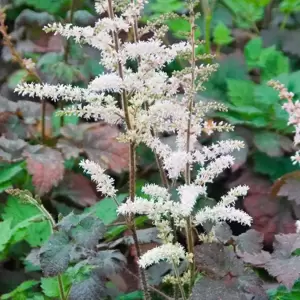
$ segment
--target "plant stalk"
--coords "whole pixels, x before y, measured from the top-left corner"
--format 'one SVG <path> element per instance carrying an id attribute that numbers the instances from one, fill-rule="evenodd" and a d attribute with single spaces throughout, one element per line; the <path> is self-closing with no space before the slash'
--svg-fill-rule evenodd
<path id="1" fill-rule="evenodd" d="M 136 169 L 136 148 L 135 143 L 131 140 L 129 147 L 129 196 L 131 201 L 134 202 L 135 198 Z M 124 112 L 127 130 L 131 130 L 132 128 L 129 111 L 128 101 L 125 89 L 123 89 L 121 93 L 121 100 L 122 108 Z M 137 234 L 134 219 L 130 218 L 128 226 L 132 233 L 133 238 L 138 257 L 142 256 L 141 255 L 141 251 L 137 236 Z M 143 269 L 139 267 L 140 279 L 145 300 L 150 300 L 151 298 L 149 293 L 147 280 L 146 275 Z M 112 32 L 114 41 L 115 47 L 116 52 L 118 52 L 120 47 L 119 43 L 118 34 L 117 32 Z M 110 18 L 113 19 L 114 17 L 114 13 L 113 9 L 112 0 L 108 0 L 108 13 Z M 120 61 L 118 63 L 118 71 L 120 78 L 124 79 L 123 67 Z"/>
<path id="2" fill-rule="evenodd" d="M 196 73 L 195 75 L 196 63 L 196 56 L 195 49 L 196 45 L 195 38 L 195 28 L 196 30 L 195 19 L 194 9 L 191 5 L 190 11 L 191 33 L 190 31 L 191 37 L 190 35 L 192 51 L 191 62 L 191 88 L 189 98 L 188 107 L 189 115 L 187 127 L 186 146 L 186 152 L 189 153 L 190 151 L 190 142 L 192 114 L 194 103 L 195 87 Z M 192 222 L 191 217 L 188 217 L 186 221 L 186 231 L 188 251 L 189 253 L 194 254 L 194 244 L 193 237 Z M 195 267 L 194 261 L 189 263 L 190 274 L 190 278 L 189 293 L 191 292 L 193 286 L 195 273 Z M 191 167 L 188 162 L 186 166 L 185 177 L 185 182 L 187 185 L 191 184 Z"/>
<path id="3" fill-rule="evenodd" d="M 71 40 L 69 39 L 67 39 L 64 51 L 64 63 L 67 65 L 69 61 L 70 50 L 71 46 Z M 73 23 L 75 8 L 75 1 L 77 0 L 71 0 L 70 11 L 70 15 L 67 21 L 67 22 L 72 24 Z M 62 114 L 60 117 L 60 127 L 63 127 L 64 125 L 64 117 Z M 59 103 L 59 109 L 62 110 L 63 110 L 64 104 L 61 100 Z"/>
<path id="4" fill-rule="evenodd" d="M 178 282 L 178 287 L 180 291 L 182 298 L 182 299 L 187 300 L 187 298 L 185 294 L 184 288 L 183 287 L 180 283 L 180 277 L 178 269 L 175 263 L 173 261 L 173 266 L 176 278 L 177 278 Z"/>
<path id="5" fill-rule="evenodd" d="M 170 187 L 166 173 L 163 167 L 162 162 L 160 158 L 156 152 L 154 152 L 156 163 L 159 170 L 160 175 L 162 184 L 165 188 L 169 189 Z M 134 21 L 133 32 L 134 42 L 137 43 L 139 39 L 138 34 L 138 24 L 137 19 L 135 16 Z M 154 131 L 152 129 L 151 132 L 152 137 L 155 137 L 156 135 Z M 149 108 L 149 107 L 148 103 L 145 103 L 145 109 L 148 110 Z M 134 0 L 131 0 L 131 3 L 134 3 Z"/>
<path id="6" fill-rule="evenodd" d="M 6 15 L 4 11 L 0 9 L 0 31 L 2 34 L 3 38 L 3 42 L 9 49 L 11 53 L 12 57 L 13 60 L 18 63 L 20 67 L 28 73 L 29 77 L 32 77 L 33 80 L 39 83 L 43 83 L 40 77 L 36 71 L 35 68 L 29 67 L 28 65 L 21 55 L 15 48 L 7 31 L 7 27 L 5 24 Z M 46 142 L 45 141 L 45 127 L 46 105 L 46 101 L 42 97 L 41 102 L 41 108 L 42 106 L 41 115 L 41 135 L 42 143 Z"/>

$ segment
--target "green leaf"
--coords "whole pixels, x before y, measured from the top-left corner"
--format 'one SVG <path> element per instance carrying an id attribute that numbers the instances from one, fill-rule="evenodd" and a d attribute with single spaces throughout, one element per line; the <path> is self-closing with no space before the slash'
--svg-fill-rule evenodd
<path id="1" fill-rule="evenodd" d="M 270 87 L 265 84 L 263 84 L 255 86 L 255 93 L 254 91 L 255 97 L 255 106 L 260 108 L 260 109 L 266 113 L 270 113 L 270 109 L 279 102 L 278 94 L 274 89 Z"/>
<path id="2" fill-rule="evenodd" d="M 7 181 L 7 182 L 0 183 L 0 193 L 4 192 L 6 190 L 13 187 L 12 184 L 12 182 L 11 181 Z"/>
<path id="3" fill-rule="evenodd" d="M 59 53 L 54 52 L 50 52 L 41 56 L 39 60 L 36 65 L 41 71 L 45 73 L 49 73 L 53 72 L 53 66 L 55 66 L 58 62 L 63 61 L 63 55 Z"/>
<path id="4" fill-rule="evenodd" d="M 25 203 L 21 203 L 17 197 L 9 196 L 5 207 L 2 216 L 3 220 L 11 218 L 12 220 L 12 228 L 18 225 L 24 221 L 27 221 L 33 217 L 44 217 L 41 213 L 38 208 L 33 205 Z M 26 229 L 25 238 L 24 236 L 24 232 L 17 232 L 15 238 L 16 240 L 24 238 L 32 247 L 36 247 L 41 245 L 50 237 L 51 229 L 48 221 L 42 221 L 44 222 L 33 223 L 27 226 Z"/>
<path id="5" fill-rule="evenodd" d="M 154 1 L 151 1 L 148 6 L 148 9 L 154 13 L 155 14 L 162 14 L 174 12 L 181 10 L 184 8 L 184 3 L 181 2 L 183 1 L 175 0 L 158 0 Z"/>
<path id="6" fill-rule="evenodd" d="M 73 246 L 69 243 L 70 241 L 68 235 L 64 232 L 60 231 L 54 233 L 46 243 L 41 247 L 40 254 L 40 261 L 42 270 L 45 276 L 55 276 L 64 272 L 68 267 L 70 259 L 70 252 Z"/>
<path id="7" fill-rule="evenodd" d="M 69 7 L 70 1 L 71 0 L 45 0 L 41 1 L 37 0 L 14 0 L 16 6 L 17 5 L 27 5 L 32 7 L 37 10 L 44 11 L 46 11 L 52 14 L 58 14 L 60 11 L 64 6 Z"/>
<path id="8" fill-rule="evenodd" d="M 249 41 L 245 47 L 244 52 L 245 58 L 249 69 L 251 69 L 255 68 L 259 66 L 259 62 L 261 54 L 263 47 L 263 43 L 261 38 L 259 37 L 257 38 L 255 38 Z"/>
<path id="9" fill-rule="evenodd" d="M 188 34 L 190 31 L 190 25 L 189 21 L 182 18 L 175 18 L 167 21 L 166 23 L 174 36 L 175 37 L 181 39 L 185 39 L 188 37 L 184 34 Z M 200 29 L 197 27 L 195 31 L 195 39 L 199 39 L 201 35 Z"/>
<path id="10" fill-rule="evenodd" d="M 7 219 L 2 222 L 0 222 L 0 252 L 2 252 L 5 248 L 6 244 L 8 243 L 10 239 L 12 234 L 11 225 L 11 219 Z"/>
<path id="11" fill-rule="evenodd" d="M 101 220 L 102 220 L 105 225 L 111 224 L 113 222 L 117 219 L 117 206 L 113 198 L 106 198 L 99 201 L 99 202 L 92 206 L 86 209 L 87 212 L 91 212 L 97 216 Z M 117 196 L 117 199 L 118 203 L 122 203 L 126 198 L 129 195 L 125 194 L 121 194 Z"/>
<path id="12" fill-rule="evenodd" d="M 53 112 L 51 122 L 52 120 L 52 127 L 54 135 L 58 135 L 60 134 L 61 124 L 61 117 L 57 115 L 57 112 L 60 110 L 57 110 Z M 75 115 L 71 115 L 69 116 L 64 116 L 63 119 L 64 126 L 70 124 L 77 125 L 79 122 L 79 117 Z"/>
<path id="13" fill-rule="evenodd" d="M 239 106 L 247 106 L 245 105 L 253 106 L 254 96 L 254 84 L 250 81 L 232 79 L 228 79 L 230 80 L 227 80 L 228 88 L 228 95 L 229 99 L 232 103 L 238 107 Z"/>
<path id="14" fill-rule="evenodd" d="M 22 171 L 24 170 L 25 166 L 25 162 L 23 161 L 15 164 L 11 164 L 5 167 L 1 170 L 0 171 L 0 183 L 2 184 L 6 182 L 11 180 Z"/>
<path id="15" fill-rule="evenodd" d="M 25 294 L 22 292 L 24 292 L 30 289 L 38 284 L 40 282 L 33 280 L 29 280 L 31 281 L 26 281 L 21 284 L 15 289 L 9 293 L 7 294 L 2 295 L 0 299 L 2 300 L 13 299 L 11 300 L 16 300 L 21 299 L 17 297 L 21 294 Z M 27 298 L 23 298 L 24 300 Z"/>
<path id="16" fill-rule="evenodd" d="M 31 27 L 29 26 L 35 27 L 39 27 L 41 28 L 46 25 L 54 22 L 55 18 L 51 15 L 46 12 L 37 12 L 30 9 L 24 9 L 18 16 L 15 21 L 15 28 L 26 27 Z"/>
<path id="17" fill-rule="evenodd" d="M 231 34 L 230 29 L 223 23 L 221 22 L 220 21 L 214 29 L 213 33 L 213 37 L 214 43 L 221 46 L 230 44 L 233 40 L 232 36 L 231 38 Z"/>
<path id="18" fill-rule="evenodd" d="M 60 296 L 59 284 L 58 279 L 57 277 L 50 277 L 46 278 L 41 278 L 41 287 L 43 291 L 43 292 L 47 297 L 54 298 L 59 298 Z M 62 275 L 62 281 L 65 292 L 70 286 L 71 280 L 68 276 L 64 275 Z"/>
<path id="19" fill-rule="evenodd" d="M 143 292 L 141 291 L 135 291 L 124 295 L 118 296 L 117 300 L 139 300 L 143 299 Z"/>
<path id="20" fill-rule="evenodd" d="M 263 50 L 260 57 L 260 64 L 262 71 L 262 79 L 266 81 L 274 78 L 281 74 L 290 72 L 289 71 L 289 62 L 288 58 L 283 55 L 280 51 L 277 51 L 275 47 L 268 47 L 270 48 L 263 49 Z"/>
<path id="21" fill-rule="evenodd" d="M 296 13 L 296 12 L 300 11 L 300 4 L 299 0 L 284 0 L 282 1 L 281 2 L 279 6 L 280 10 L 280 11 L 286 14 Z"/>
<path id="22" fill-rule="evenodd" d="M 29 73 L 25 70 L 21 69 L 14 72 L 10 75 L 7 82 L 8 86 L 11 90 L 14 90 L 18 84 L 19 84 L 24 80 L 27 78 L 28 74 Z"/>
<path id="23" fill-rule="evenodd" d="M 252 1 L 246 0 L 223 0 L 224 5 L 229 8 L 229 10 L 233 13 L 235 18 L 235 22 L 237 23 L 238 27 L 247 29 L 252 28 L 255 23 L 263 18 L 264 12 L 264 7 L 260 5 L 255 5 L 257 4 Z"/>
<path id="24" fill-rule="evenodd" d="M 280 136 L 277 134 L 272 132 L 264 131 L 259 131 L 261 132 L 256 132 L 254 135 L 254 139 L 253 141 L 258 150 L 265 153 L 269 156 L 274 157 L 282 156 L 283 154 L 280 143 Z"/>
<path id="25" fill-rule="evenodd" d="M 264 153 L 258 152 L 253 155 L 254 163 L 254 170 L 259 173 L 269 176 L 272 181 L 276 180 L 285 174 L 288 173 L 298 170 L 300 168 L 297 166 L 293 165 L 291 159 L 288 157 L 270 157 Z"/>
<path id="26" fill-rule="evenodd" d="M 291 290 L 287 289 L 285 286 L 281 285 L 277 288 L 275 289 L 271 289 L 267 291 L 268 295 L 270 300 L 296 300 L 300 299 L 300 282 L 298 279 L 294 285 Z"/>

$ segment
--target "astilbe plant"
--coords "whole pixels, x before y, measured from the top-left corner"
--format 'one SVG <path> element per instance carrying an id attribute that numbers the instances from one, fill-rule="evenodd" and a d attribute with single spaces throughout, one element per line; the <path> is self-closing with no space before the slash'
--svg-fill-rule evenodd
<path id="1" fill-rule="evenodd" d="M 108 71 L 91 81 L 86 89 L 67 85 L 31 84 L 25 83 L 18 86 L 16 90 L 20 95 L 78 102 L 60 112 L 64 115 L 75 114 L 86 119 L 103 120 L 110 124 L 117 124 L 123 127 L 123 132 L 119 137 L 120 142 L 128 142 L 130 150 L 129 177 L 129 197 L 126 202 L 118 206 L 118 213 L 124 216 L 133 236 L 139 259 L 141 285 L 146 299 L 150 299 L 149 288 L 144 269 L 163 260 L 172 264 L 175 276 L 173 283 L 178 285 L 182 299 L 188 299 L 196 277 L 196 270 L 194 262 L 194 233 L 196 226 L 209 221 L 215 223 L 226 221 L 233 221 L 250 226 L 251 217 L 234 206 L 236 200 L 247 193 L 248 187 L 239 186 L 229 191 L 216 206 L 203 208 L 195 212 L 194 208 L 198 197 L 206 195 L 208 185 L 222 172 L 233 165 L 234 159 L 230 153 L 243 147 L 243 141 L 227 140 L 209 146 L 199 147 L 197 141 L 198 137 L 204 134 L 210 135 L 216 131 L 231 131 L 234 127 L 223 122 L 215 122 L 204 118 L 210 110 L 225 110 L 222 104 L 211 102 L 200 102 L 195 99 L 196 93 L 204 89 L 204 83 L 218 66 L 211 64 L 199 64 L 199 60 L 207 59 L 196 55 L 199 43 L 194 39 L 196 30 L 194 8 L 197 1 L 187 1 L 188 14 L 191 30 L 187 42 L 180 42 L 167 46 L 163 44 L 163 37 L 167 30 L 161 18 L 138 29 L 138 21 L 146 1 L 102 0 L 95 3 L 98 14 L 107 15 L 96 22 L 95 27 L 79 27 L 68 24 L 64 25 L 56 23 L 48 25 L 45 32 L 54 32 L 68 38 L 74 38 L 76 42 L 89 44 L 100 51 L 100 62 Z M 136 196 L 135 188 L 136 176 L 136 147 L 142 142 L 154 152 L 162 179 L 163 186 L 148 183 L 142 188 L 146 198 Z M 141 255 L 133 217 L 138 214 L 147 216 L 157 228 L 163 244 Z M 103 194 L 114 198 L 117 192 L 112 178 L 107 175 L 97 162 L 86 160 L 80 164 L 97 184 L 98 189 Z M 187 67 L 168 76 L 162 69 L 177 57 L 187 61 Z M 176 149 L 173 149 L 158 137 L 165 132 L 176 135 Z M 187 250 L 176 241 L 176 230 L 185 230 L 187 239 Z M 189 263 L 189 268 L 183 274 L 179 273 L 178 266 L 183 259 Z M 122 41 L 119 36 L 120 32 L 133 33 L 133 41 Z M 201 165 L 194 179 L 191 175 L 195 165 Z M 171 190 L 175 188 L 180 200 L 176 201 L 171 194 Z M 146 40 L 140 38 L 148 31 L 150 37 Z M 132 69 L 127 62 L 135 62 L 137 67 Z M 183 282 L 189 286 L 188 293 L 183 289 Z M 179 184 L 178 179 L 182 177 L 185 183 Z"/>

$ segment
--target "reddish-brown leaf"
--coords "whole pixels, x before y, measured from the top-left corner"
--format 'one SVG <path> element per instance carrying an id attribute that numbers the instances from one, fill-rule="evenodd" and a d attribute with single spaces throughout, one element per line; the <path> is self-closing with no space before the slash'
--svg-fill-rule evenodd
<path id="1" fill-rule="evenodd" d="M 212 278 L 217 279 L 225 278 L 224 277 L 229 274 L 235 277 L 243 274 L 243 270 L 244 268 L 242 260 L 238 259 L 236 255 L 233 250 L 219 243 L 205 243 L 195 247 L 195 260 L 196 266 L 198 270 L 203 271 Z"/>
<path id="2" fill-rule="evenodd" d="M 64 171 L 64 161 L 62 156 L 60 152 L 56 150 L 52 149 L 48 147 L 38 146 L 32 146 L 23 154 L 26 158 L 28 171 L 32 176 L 32 180 L 37 194 L 42 195 L 49 192 L 51 188 L 55 186 L 63 179 Z"/>
<path id="3" fill-rule="evenodd" d="M 275 197 L 280 194 L 279 193 L 289 180 L 298 180 L 299 183 L 300 181 L 300 171 L 295 171 L 284 175 L 275 182 L 272 187 L 271 194 L 274 198 Z M 289 196 L 286 194 L 287 190 L 285 190 L 285 195 L 281 195 L 284 196 Z"/>
<path id="4" fill-rule="evenodd" d="M 117 173 L 119 173 L 128 168 L 129 158 L 129 149 L 128 144 L 119 142 L 117 139 L 120 132 L 116 126 L 111 126 L 102 122 L 91 124 L 69 125 L 64 127 L 61 132 L 64 137 L 58 141 L 57 147 L 62 150 L 63 153 L 66 158 L 75 157 L 84 152 L 88 158 L 100 164 L 103 168 L 112 170 Z"/>
<path id="5" fill-rule="evenodd" d="M 70 199 L 75 205 L 83 207 L 87 207 L 92 205 L 96 203 L 98 199 L 97 195 L 91 184 L 91 181 L 86 177 L 81 174 L 79 174 L 72 172 L 68 172 L 64 177 L 55 191 L 55 196 L 64 196 Z"/>
<path id="6" fill-rule="evenodd" d="M 117 127 L 110 126 L 104 123 L 98 123 L 98 124 L 86 131 L 84 135 L 83 143 L 83 147 L 89 158 L 94 161 L 99 162 L 102 167 L 119 173 L 128 168 L 129 160 L 129 148 L 128 144 L 122 143 L 117 140 L 120 132 Z"/>
<path id="7" fill-rule="evenodd" d="M 287 197 L 288 200 L 295 201 L 296 203 L 296 204 L 300 205 L 300 180 L 298 179 L 287 179 L 285 183 L 280 189 L 278 193 L 279 196 L 283 196 Z"/>
<path id="8" fill-rule="evenodd" d="M 300 277 L 300 256 L 292 256 L 292 254 L 295 250 L 300 248 L 300 234 L 287 234 L 285 235 L 276 235 L 274 245 L 274 251 L 272 255 L 272 259 L 267 263 L 265 267 L 272 276 L 276 277 L 278 281 L 282 283 L 289 288 L 291 288 L 296 280 Z"/>
<path id="9" fill-rule="evenodd" d="M 280 233 L 291 233 L 295 232 L 295 222 L 292 213 L 292 206 L 290 202 L 282 198 L 277 197 L 275 200 L 270 195 L 271 183 L 263 177 L 255 174 L 249 171 L 245 171 L 237 180 L 231 183 L 230 187 L 242 184 L 247 184 L 250 188 L 248 194 L 243 201 L 243 206 L 247 213 L 252 216 L 253 219 L 252 228 L 264 234 L 264 245 L 272 246 L 275 234 Z"/>

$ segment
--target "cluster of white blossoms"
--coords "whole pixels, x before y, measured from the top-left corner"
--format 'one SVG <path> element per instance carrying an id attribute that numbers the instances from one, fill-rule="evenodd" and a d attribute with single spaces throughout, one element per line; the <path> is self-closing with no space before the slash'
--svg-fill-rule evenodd
<path id="1" fill-rule="evenodd" d="M 147 215 L 158 229 L 163 244 L 144 254 L 140 259 L 140 266 L 145 268 L 163 259 L 177 264 L 188 255 L 181 245 L 173 244 L 174 227 L 170 225 L 172 220 L 176 229 L 184 227 L 188 217 L 194 226 L 207 222 L 236 221 L 242 224 L 250 225 L 251 217 L 244 212 L 234 207 L 235 202 L 239 196 L 245 196 L 248 188 L 243 186 L 232 189 L 215 207 L 207 207 L 195 212 L 195 205 L 199 197 L 206 196 L 207 186 L 222 172 L 234 164 L 234 157 L 229 154 L 244 147 L 243 142 L 232 140 L 222 141 L 207 147 L 199 147 L 198 137 L 204 134 L 211 134 L 215 131 L 233 130 L 232 126 L 223 122 L 219 123 L 205 120 L 206 113 L 212 109 L 225 110 L 224 106 L 214 102 L 195 102 L 193 106 L 188 104 L 199 90 L 203 90 L 203 84 L 216 69 L 217 65 L 209 64 L 194 65 L 168 76 L 163 70 L 164 66 L 180 56 L 185 58 L 195 52 L 197 45 L 190 42 L 181 42 L 166 46 L 152 27 L 151 38 L 140 40 L 141 34 L 148 25 L 135 31 L 135 41 L 122 41 L 119 37 L 120 32 L 134 31 L 142 10 L 146 1 L 101 0 L 97 2 L 96 9 L 99 13 L 108 12 L 108 16 L 101 19 L 92 27 L 78 27 L 71 24 L 50 24 L 44 29 L 48 32 L 54 32 L 68 38 L 74 38 L 76 42 L 88 44 L 100 50 L 100 63 L 106 68 L 106 72 L 93 80 L 86 89 L 68 85 L 30 84 L 21 84 L 15 90 L 23 95 L 77 102 L 72 106 L 64 109 L 62 114 L 75 114 L 81 117 L 96 120 L 103 120 L 110 124 L 118 124 L 124 128 L 124 132 L 120 135 L 120 141 L 128 142 L 136 146 L 142 143 L 151 148 L 161 161 L 167 176 L 178 195 L 179 200 L 174 200 L 168 188 L 152 184 L 144 186 L 145 197 L 131 197 L 118 207 L 118 213 L 124 215 Z M 97 184 L 97 188 L 105 195 L 114 197 L 117 193 L 113 181 L 96 162 L 85 161 L 80 164 Z M 196 164 L 201 165 L 196 178 L 176 188 L 176 179 L 180 178 Z M 164 143 L 160 136 L 165 132 L 176 135 L 176 149 Z M 136 61 L 137 68 L 130 67 L 129 61 Z M 119 94 L 115 98 L 112 93 Z"/>
<path id="2" fill-rule="evenodd" d="M 290 125 L 294 125 L 295 129 L 294 144 L 299 146 L 300 142 L 300 101 L 298 100 L 294 102 L 293 100 L 294 96 L 294 93 L 288 91 L 286 87 L 278 81 L 273 81 L 273 80 L 269 82 L 269 85 L 279 92 L 279 97 L 283 100 L 288 100 L 282 106 L 282 107 L 289 115 L 289 120 L 288 124 Z M 300 163 L 300 151 L 296 151 L 295 155 L 291 157 L 292 160 L 294 164 Z"/>

